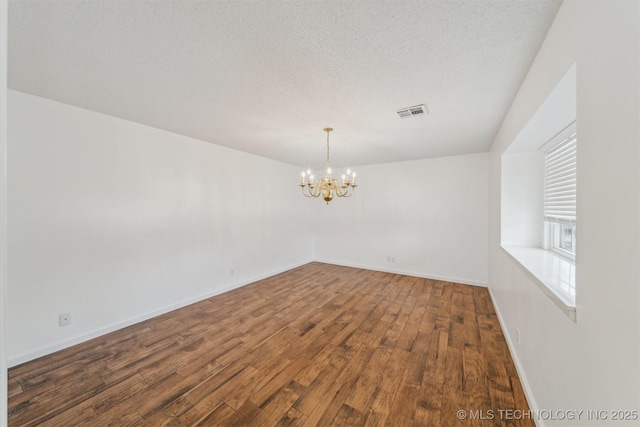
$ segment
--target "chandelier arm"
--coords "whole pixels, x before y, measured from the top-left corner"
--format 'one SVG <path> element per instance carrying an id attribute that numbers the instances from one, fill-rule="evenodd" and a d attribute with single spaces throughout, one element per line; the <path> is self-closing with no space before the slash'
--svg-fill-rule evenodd
<path id="1" fill-rule="evenodd" d="M 333 182 L 335 192 L 338 197 L 345 197 L 345 194 L 347 194 L 348 190 L 345 186 L 344 188 L 336 178 L 332 179 L 332 184 Z"/>
<path id="2" fill-rule="evenodd" d="M 354 192 L 350 191 L 350 187 L 342 188 L 341 186 L 336 192 L 336 193 L 338 196 L 339 197 L 350 197 L 353 193 Z"/>
<path id="3" fill-rule="evenodd" d="M 314 195 L 310 188 L 306 185 L 303 186 L 301 185 L 303 195 L 306 197 L 318 197 L 318 195 Z M 305 190 L 306 188 L 306 192 Z"/>
<path id="4" fill-rule="evenodd" d="M 313 188 L 309 187 L 309 193 L 311 196 L 316 198 L 320 196 L 321 192 L 321 190 L 320 186 L 316 186 Z"/>

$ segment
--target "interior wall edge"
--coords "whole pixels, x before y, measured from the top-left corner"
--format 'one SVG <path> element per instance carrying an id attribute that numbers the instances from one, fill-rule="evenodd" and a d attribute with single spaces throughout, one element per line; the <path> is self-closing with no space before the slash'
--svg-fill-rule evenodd
<path id="1" fill-rule="evenodd" d="M 7 148 L 6 144 L 7 134 L 6 128 L 7 122 L 7 77 L 8 1 L 0 1 L 0 130 L 0 426 L 8 425 L 7 414 L 8 382 L 7 373 L 7 355 L 6 344 L 7 324 L 6 320 L 7 312 L 7 278 L 6 274 L 7 258 L 7 229 L 6 216 L 7 212 L 6 197 L 6 158 Z"/>
<path id="2" fill-rule="evenodd" d="M 436 275 L 427 273 L 404 270 L 396 269 L 381 268 L 377 266 L 346 262 L 339 261 L 325 258 L 315 258 L 314 261 L 329 264 L 362 269 L 389 273 L 415 277 L 440 281 L 443 281 L 473 286 L 488 287 L 488 283 L 483 281 L 478 281 L 473 279 Z"/>

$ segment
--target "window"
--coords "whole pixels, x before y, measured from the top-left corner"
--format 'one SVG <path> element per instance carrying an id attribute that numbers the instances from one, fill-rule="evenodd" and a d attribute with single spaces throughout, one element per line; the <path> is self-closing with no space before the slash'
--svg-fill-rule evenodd
<path id="1" fill-rule="evenodd" d="M 500 240 L 502 249 L 528 273 L 533 283 L 545 294 L 572 320 L 576 321 L 576 284 L 575 269 L 577 234 L 576 222 L 576 116 L 576 66 L 574 63 L 532 117 L 502 154 L 500 176 Z"/>
<path id="2" fill-rule="evenodd" d="M 570 224 L 554 223 L 552 232 L 553 234 L 551 246 L 555 251 L 567 253 L 575 257 L 576 245 L 576 228 L 575 224 Z"/>
<path id="3" fill-rule="evenodd" d="M 544 197 L 545 249 L 549 249 L 563 256 L 575 260 L 576 248 L 576 174 L 577 164 L 576 160 L 577 140 L 574 123 L 548 143 L 543 146 L 544 154 Z"/>

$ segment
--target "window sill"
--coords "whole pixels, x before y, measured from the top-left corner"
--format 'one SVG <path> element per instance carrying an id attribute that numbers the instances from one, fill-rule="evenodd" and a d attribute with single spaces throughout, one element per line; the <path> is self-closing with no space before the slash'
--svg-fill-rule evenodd
<path id="1" fill-rule="evenodd" d="M 572 262 L 550 251 L 539 248 L 505 245 L 501 245 L 504 250 L 530 273 L 534 281 L 547 296 L 569 317 L 576 322 L 575 285 L 575 264 Z"/>

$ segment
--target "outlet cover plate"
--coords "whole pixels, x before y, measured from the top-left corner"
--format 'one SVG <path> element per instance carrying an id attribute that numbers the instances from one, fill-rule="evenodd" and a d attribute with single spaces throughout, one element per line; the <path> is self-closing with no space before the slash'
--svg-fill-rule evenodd
<path id="1" fill-rule="evenodd" d="M 59 326 L 65 326 L 70 324 L 71 322 L 71 313 L 65 313 L 59 315 Z"/>

